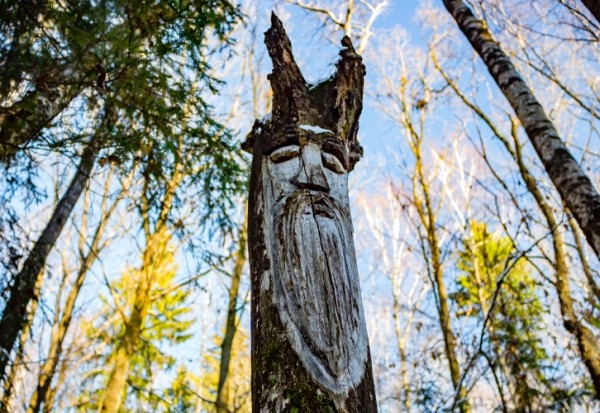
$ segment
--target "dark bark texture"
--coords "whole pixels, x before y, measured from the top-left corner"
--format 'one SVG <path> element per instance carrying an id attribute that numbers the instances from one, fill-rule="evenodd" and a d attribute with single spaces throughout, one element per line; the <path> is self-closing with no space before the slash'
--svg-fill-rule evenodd
<path id="1" fill-rule="evenodd" d="M 44 81 L 39 82 L 35 89 L 30 91 L 10 107 L 0 107 L 0 161 L 8 165 L 13 157 L 30 142 L 36 139 L 44 128 L 48 127 L 55 117 L 61 113 L 77 95 L 81 90 L 83 86 L 82 76 L 75 76 L 75 69 L 69 67 L 59 74 L 50 71 L 44 75 Z"/>
<path id="2" fill-rule="evenodd" d="M 79 165 L 69 186 L 57 205 L 48 223 L 32 249 L 21 270 L 15 278 L 14 283 L 10 288 L 10 296 L 6 305 L 0 323 L 0 378 L 3 378 L 9 358 L 11 352 L 19 334 L 27 320 L 27 307 L 30 302 L 38 300 L 38 293 L 34 287 L 39 274 L 43 269 L 47 258 L 88 181 L 99 149 L 93 144 L 88 144 L 83 151 Z"/>
<path id="3" fill-rule="evenodd" d="M 591 13 L 594 17 L 599 24 L 600 22 L 600 1 L 598 0 L 582 0 L 583 3 Z"/>
<path id="4" fill-rule="evenodd" d="M 273 63 L 273 72 L 269 77 L 273 91 L 273 112 L 270 119 L 256 122 L 244 145 L 253 155 L 249 199 L 248 242 L 251 273 L 252 359 L 252 403 L 254 412 L 339 412 L 368 413 L 377 411 L 366 327 L 362 306 L 353 240 L 348 197 L 347 174 L 362 155 L 362 149 L 357 141 L 358 119 L 361 111 L 365 69 L 348 38 L 344 38 L 336 73 L 318 85 L 307 85 L 292 55 L 291 44 L 278 18 L 273 14 L 271 27 L 264 38 Z"/>
<path id="5" fill-rule="evenodd" d="M 595 253 L 600 258 L 600 196 L 589 178 L 583 171 L 562 140 L 553 124 L 515 67 L 489 31 L 485 22 L 479 20 L 462 0 L 443 0 L 444 5 L 456 21 L 460 29 L 483 60 L 495 81 L 513 108 L 525 130 L 544 167 L 568 208 L 570 209 Z"/>
<path id="6" fill-rule="evenodd" d="M 15 277 L 13 284 L 9 288 L 9 298 L 4 308 L 0 322 L 0 381 L 3 381 L 10 355 L 19 334 L 27 321 L 27 308 L 30 302 L 38 300 L 39 295 L 35 288 L 35 284 L 39 274 L 43 269 L 49 254 L 59 237 L 65 224 L 89 181 L 97 156 L 108 139 L 111 127 L 115 120 L 116 113 L 111 106 L 107 105 L 103 118 L 95 134 L 83 149 L 79 163 L 70 184 L 53 211 L 49 221 L 31 250 L 20 271 Z"/>

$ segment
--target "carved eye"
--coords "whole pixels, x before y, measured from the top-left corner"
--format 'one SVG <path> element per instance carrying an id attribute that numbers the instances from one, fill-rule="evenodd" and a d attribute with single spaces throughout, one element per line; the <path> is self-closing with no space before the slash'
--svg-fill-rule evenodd
<path id="1" fill-rule="evenodd" d="M 337 156 L 323 151 L 322 156 L 323 165 L 328 169 L 339 174 L 345 173 L 346 172 L 344 167 L 340 161 Z"/>
<path id="2" fill-rule="evenodd" d="M 270 156 L 271 161 L 275 163 L 281 163 L 299 156 L 300 151 L 300 147 L 297 145 L 290 145 L 278 149 L 271 153 Z"/>

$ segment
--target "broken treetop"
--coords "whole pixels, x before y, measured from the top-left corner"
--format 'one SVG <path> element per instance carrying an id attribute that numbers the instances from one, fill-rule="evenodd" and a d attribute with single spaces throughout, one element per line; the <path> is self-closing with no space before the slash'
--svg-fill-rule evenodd
<path id="1" fill-rule="evenodd" d="M 341 59 L 336 63 L 336 72 L 329 79 L 309 88 L 293 56 L 291 43 L 278 17 L 273 13 L 271 17 L 271 27 L 265 34 L 265 41 L 270 56 L 273 62 L 273 71 L 268 77 L 273 91 L 272 116 L 269 120 L 256 121 L 244 145 L 244 149 L 253 152 L 255 145 L 261 145 L 261 152 L 288 144 L 293 135 L 304 134 L 326 134 L 345 142 L 348 149 L 349 165 L 351 170 L 362 154 L 362 149 L 357 139 L 358 121 L 362 108 L 362 104 L 365 69 L 361 58 L 355 51 L 349 38 L 344 36 L 341 43 L 345 47 L 340 52 Z"/>

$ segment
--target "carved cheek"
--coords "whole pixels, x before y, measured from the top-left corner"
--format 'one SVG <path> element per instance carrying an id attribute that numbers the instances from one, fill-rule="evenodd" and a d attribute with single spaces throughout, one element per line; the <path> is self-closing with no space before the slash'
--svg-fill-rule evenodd
<path id="1" fill-rule="evenodd" d="M 268 179 L 267 179 L 262 182 L 268 182 L 272 185 L 273 195 L 276 201 L 277 200 L 292 193 L 296 188 L 293 182 L 300 168 L 300 160 L 298 156 L 279 163 L 274 163 L 269 158 L 265 159 L 265 167 L 263 168 L 269 175 Z"/>

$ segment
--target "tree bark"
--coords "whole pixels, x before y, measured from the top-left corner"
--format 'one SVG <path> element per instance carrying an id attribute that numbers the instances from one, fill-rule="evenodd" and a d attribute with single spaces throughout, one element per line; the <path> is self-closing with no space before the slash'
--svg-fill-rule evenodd
<path id="1" fill-rule="evenodd" d="M 366 327 L 362 306 L 350 216 L 347 176 L 363 152 L 357 140 L 358 120 L 361 111 L 365 70 L 349 39 L 345 36 L 336 74 L 327 80 L 309 88 L 293 58 L 290 42 L 279 19 L 273 14 L 271 28 L 266 32 L 265 41 L 273 63 L 273 72 L 269 77 L 273 91 L 273 112 L 270 120 L 257 121 L 243 146 L 253 154 L 249 199 L 248 240 L 251 272 L 252 402 L 254 412 L 325 412 L 369 413 L 377 411 Z"/>
<path id="2" fill-rule="evenodd" d="M 517 132 L 517 121 L 513 120 L 512 134 L 513 146 L 508 140 L 495 126 L 482 110 L 468 99 L 459 89 L 456 83 L 443 71 L 434 53 L 431 57 L 436 68 L 462 102 L 487 124 L 494 134 L 503 144 L 517 165 L 521 176 L 525 185 L 537 204 L 552 234 L 552 242 L 555 255 L 554 264 L 556 275 L 555 286 L 559 300 L 563 323 L 567 331 L 573 335 L 577 342 L 581 357 L 588 370 L 596 392 L 597 397 L 600 397 L 600 349 L 592 331 L 579 321 L 575 311 L 570 290 L 570 281 L 566 247 L 563 235 L 551 207 L 546 201 L 543 194 L 539 188 L 537 181 L 525 164 L 523 155 L 521 151 L 522 144 L 519 140 Z M 592 291 L 597 294 L 597 286 L 591 275 L 585 258 L 582 254 L 577 228 L 570 221 L 581 259 L 584 272 L 588 278 Z"/>
<path id="3" fill-rule="evenodd" d="M 47 258 L 80 196 L 88 182 L 97 155 L 100 149 L 96 142 L 91 141 L 84 149 L 80 158 L 80 162 L 69 186 L 56 207 L 48 223 L 30 253 L 21 270 L 15 278 L 14 284 L 10 288 L 10 296 L 6 305 L 0 321 L 0 366 L 0 379 L 3 378 L 13 347 L 19 333 L 26 323 L 27 317 L 26 309 L 29 303 L 38 300 L 39 294 L 34 287 L 38 276 L 43 269 Z"/>
<path id="4" fill-rule="evenodd" d="M 521 145 L 518 140 L 516 130 L 512 133 L 515 144 L 515 153 L 520 172 L 528 189 L 533 196 L 552 233 L 552 240 L 555 257 L 554 267 L 556 275 L 555 286 L 559 300 L 564 328 L 575 337 L 581 357 L 590 375 L 596 393 L 596 397 L 600 398 L 600 348 L 593 332 L 580 321 L 576 314 L 570 288 L 570 278 L 565 241 L 559 224 L 556 220 L 551 207 L 545 200 L 534 177 L 530 174 L 523 162 L 523 158 L 520 151 Z"/>
<path id="5" fill-rule="evenodd" d="M 570 209 L 595 253 L 600 259 L 600 196 L 590 180 L 573 157 L 545 112 L 510 60 L 489 31 L 485 22 L 477 19 L 465 3 L 461 0 L 443 0 L 444 5 L 456 21 L 460 29 L 483 60 L 495 81 L 515 111 L 543 165 L 566 205 Z"/>
<path id="6" fill-rule="evenodd" d="M 590 12 L 594 17 L 599 24 L 600 22 L 600 2 L 597 0 L 582 0 L 582 1 L 585 6 Z"/>
<path id="7" fill-rule="evenodd" d="M 37 301 L 33 301 L 29 307 L 27 316 L 27 320 L 20 334 L 13 365 L 10 368 L 4 384 L 4 392 L 0 401 L 0 412 L 7 412 L 12 411 L 12 406 L 17 379 L 20 369 L 24 367 L 25 346 L 29 338 L 34 317 L 37 311 L 38 303 Z M 36 294 L 39 294 L 42 284 L 43 278 L 41 274 L 40 274 L 37 279 L 35 287 Z"/>
<path id="8" fill-rule="evenodd" d="M 35 89 L 29 92 L 20 100 L 9 107 L 0 107 L 0 162 L 8 164 L 13 157 L 18 152 L 30 141 L 36 138 L 41 131 L 50 124 L 55 117 L 63 111 L 80 91 L 82 86 L 82 81 L 78 76 L 74 76 L 75 70 L 69 66 L 60 74 L 54 76 L 46 75 L 44 80 L 39 82 Z"/>
<path id="9" fill-rule="evenodd" d="M 102 247 L 100 243 L 108 219 L 114 211 L 123 194 L 121 193 L 107 211 L 106 204 L 109 195 L 110 177 L 106 184 L 101 206 L 101 213 L 100 220 L 92 236 L 91 244 L 86 254 L 83 249 L 86 242 L 83 233 L 80 240 L 80 264 L 75 281 L 69 292 L 64 304 L 64 308 L 60 315 L 60 305 L 56 306 L 56 319 L 51 331 L 50 346 L 45 360 L 41 367 L 36 388 L 30 398 L 27 413 L 39 413 L 43 404 L 49 403 L 50 386 L 61 356 L 64 342 L 71 322 L 77 299 L 89 270 L 97 258 Z M 88 204 L 84 203 L 84 210 Z M 85 232 L 84 228 L 80 229 Z"/>

